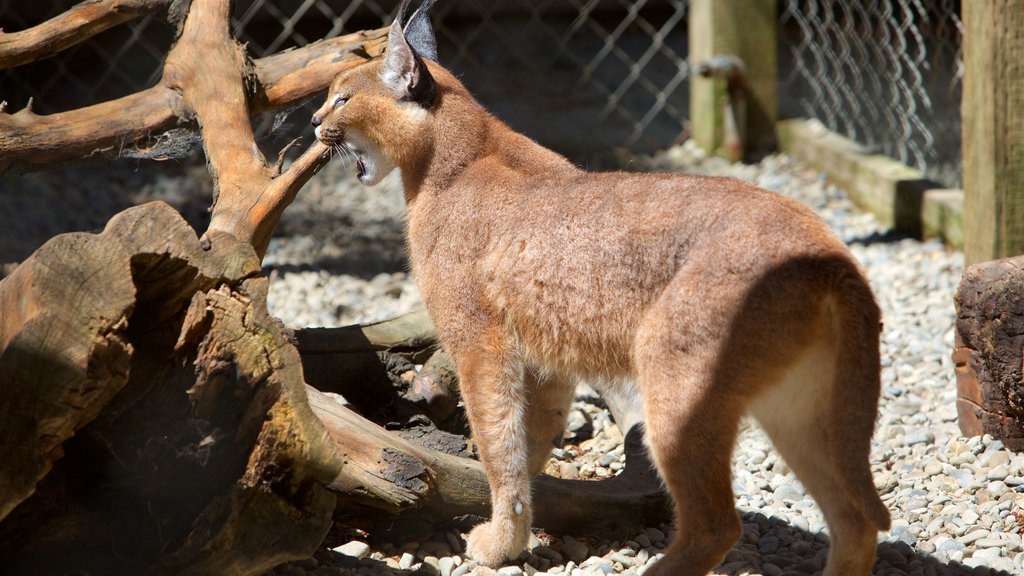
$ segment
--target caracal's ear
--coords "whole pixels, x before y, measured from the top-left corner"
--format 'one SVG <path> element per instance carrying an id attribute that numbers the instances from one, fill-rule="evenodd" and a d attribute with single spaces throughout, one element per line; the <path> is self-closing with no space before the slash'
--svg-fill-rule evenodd
<path id="1" fill-rule="evenodd" d="M 430 108 L 433 104 L 435 92 L 435 83 L 420 56 L 406 39 L 402 24 L 409 0 L 403 0 L 396 17 L 389 30 L 385 59 L 381 73 L 381 80 L 402 99 L 418 103 L 425 108 Z M 422 25 L 417 24 L 416 29 L 422 29 Z M 427 18 L 425 12 L 422 18 Z"/>
<path id="2" fill-rule="evenodd" d="M 430 19 L 429 14 L 436 0 L 424 0 L 420 6 L 413 14 L 404 28 L 405 39 L 417 54 L 424 58 L 437 62 L 438 60 L 436 40 Z"/>

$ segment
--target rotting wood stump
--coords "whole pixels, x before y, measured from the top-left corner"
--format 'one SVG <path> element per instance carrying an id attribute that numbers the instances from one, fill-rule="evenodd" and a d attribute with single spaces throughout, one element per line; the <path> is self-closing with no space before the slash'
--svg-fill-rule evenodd
<path id="1" fill-rule="evenodd" d="M 306 403 L 299 356 L 279 323 L 265 312 L 267 280 L 258 276 L 259 261 L 250 245 L 224 236 L 207 252 L 186 222 L 171 207 L 158 203 L 129 209 L 113 219 L 102 234 L 65 234 L 50 241 L 0 283 L 0 394 L 0 461 L 5 462 L 0 494 L 0 552 L 7 574 L 53 574 L 82 572 L 105 574 L 249 574 L 310 553 L 329 527 L 336 496 L 325 488 L 338 476 L 342 464 L 327 434 Z"/>
<path id="2" fill-rule="evenodd" d="M 957 406 L 961 431 L 970 437 L 987 433 L 999 439 L 1011 450 L 1024 452 L 1024 256 L 986 262 L 972 266 L 965 271 L 956 296 L 956 343 L 953 358 L 955 365 L 958 393 Z"/>

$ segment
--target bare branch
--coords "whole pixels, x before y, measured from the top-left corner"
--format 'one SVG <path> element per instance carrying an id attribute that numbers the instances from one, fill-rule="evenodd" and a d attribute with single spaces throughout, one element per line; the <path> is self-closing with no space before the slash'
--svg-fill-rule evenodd
<path id="1" fill-rule="evenodd" d="M 0 111 L 0 174 L 9 170 L 28 171 L 52 168 L 71 161 L 100 160 L 118 157 L 122 148 L 136 145 L 152 135 L 174 127 L 180 120 L 181 108 L 180 93 L 161 85 L 112 101 L 58 114 L 42 116 L 23 110 L 13 115 Z"/>
<path id="2" fill-rule="evenodd" d="M 214 180 L 214 210 L 221 194 L 240 195 L 244 192 L 258 189 L 269 180 L 270 173 L 264 157 L 257 147 L 248 112 L 248 100 L 245 92 L 246 58 L 243 50 L 230 35 L 230 2 L 226 0 L 212 0 L 193 4 L 186 18 L 180 38 L 168 55 L 165 63 L 163 83 L 181 91 L 184 106 L 195 115 L 201 127 L 208 164 Z"/>
<path id="3" fill-rule="evenodd" d="M 83 2 L 41 24 L 25 30 L 9 33 L 0 32 L 0 70 L 14 67 L 50 57 L 105 30 L 143 15 L 166 10 L 172 0 L 101 0 L 90 2 Z"/>
<path id="4" fill-rule="evenodd" d="M 143 147 L 147 140 L 161 132 L 192 120 L 182 101 L 181 93 L 164 79 L 162 83 L 147 90 L 108 102 L 57 114 L 43 116 L 0 113 L 0 172 L 26 172 L 53 168 L 62 164 L 107 160 L 119 157 L 122 148 Z M 382 53 L 386 30 L 377 30 L 320 41 L 301 48 L 255 61 L 257 93 L 252 99 L 249 113 L 254 114 L 290 107 L 326 90 L 330 81 L 337 73 L 366 61 L 367 56 Z"/>
<path id="5" fill-rule="evenodd" d="M 273 232 L 284 210 L 294 199 L 299 190 L 329 159 L 329 148 L 317 140 L 282 174 L 269 182 L 255 200 L 250 203 L 243 203 L 223 198 L 214 211 L 209 228 L 210 232 L 224 232 L 251 243 L 261 260 L 265 255 Z"/>
<path id="6" fill-rule="evenodd" d="M 255 61 L 255 67 L 262 90 L 253 103 L 257 111 L 282 108 L 299 103 L 325 90 L 333 78 L 343 70 L 360 64 L 382 54 L 386 45 L 387 28 L 358 32 L 344 36 L 312 43 L 300 49 L 282 52 Z"/>

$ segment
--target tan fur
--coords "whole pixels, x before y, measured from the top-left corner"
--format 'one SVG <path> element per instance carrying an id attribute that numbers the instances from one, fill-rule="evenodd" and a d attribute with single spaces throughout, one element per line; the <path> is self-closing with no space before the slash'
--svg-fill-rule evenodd
<path id="1" fill-rule="evenodd" d="M 875 533 L 889 526 L 888 512 L 874 491 L 867 458 L 879 393 L 879 312 L 867 284 L 847 249 L 807 207 L 737 180 L 666 174 L 586 173 L 489 116 L 455 77 L 434 62 L 426 63 L 437 87 L 430 107 L 403 101 L 383 80 L 379 59 L 339 75 L 318 115 L 324 141 L 345 147 L 347 133 L 368 139 L 401 171 L 408 208 L 408 240 L 412 267 L 441 340 L 455 361 L 471 423 L 492 490 L 492 518 L 468 536 L 468 554 L 491 567 L 521 552 L 527 541 L 531 518 L 530 478 L 539 472 L 563 426 L 576 379 L 613 383 L 644 399 L 648 446 L 676 505 L 680 525 L 664 559 L 646 573 L 652 576 L 704 575 L 719 562 L 741 534 L 731 490 L 730 457 L 741 415 L 751 411 L 824 511 L 833 542 L 826 575 L 868 574 L 874 561 Z M 331 106 L 336 94 L 349 98 L 343 106 Z"/>

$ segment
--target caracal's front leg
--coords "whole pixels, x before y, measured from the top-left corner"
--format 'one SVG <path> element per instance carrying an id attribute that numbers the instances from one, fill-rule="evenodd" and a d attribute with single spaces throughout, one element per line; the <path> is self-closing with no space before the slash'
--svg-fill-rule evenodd
<path id="1" fill-rule="evenodd" d="M 488 477 L 491 494 L 492 517 L 489 521 L 474 528 L 467 539 L 467 551 L 470 557 L 481 564 L 494 567 L 519 554 L 527 546 L 532 518 L 529 461 L 529 445 L 526 417 L 527 404 L 523 364 L 512 352 L 508 343 L 500 338 L 489 338 L 485 344 L 474 350 L 459 353 L 455 359 L 460 378 L 461 390 L 480 457 Z"/>

